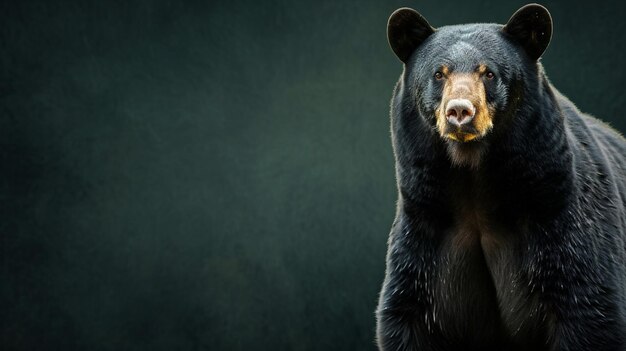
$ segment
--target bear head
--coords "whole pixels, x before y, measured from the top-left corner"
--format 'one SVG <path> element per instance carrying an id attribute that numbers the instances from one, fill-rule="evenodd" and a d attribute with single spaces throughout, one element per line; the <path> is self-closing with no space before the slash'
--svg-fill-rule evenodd
<path id="1" fill-rule="evenodd" d="M 516 11 L 506 25 L 490 24 L 475 24 L 447 26 L 435 29 L 415 10 L 401 7 L 390 16 L 387 28 L 388 38 L 391 48 L 404 65 L 402 80 L 406 97 L 413 99 L 414 109 L 419 116 L 403 116 L 403 118 L 422 118 L 446 145 L 452 163 L 458 165 L 478 166 L 492 135 L 504 132 L 520 107 L 524 89 L 537 89 L 541 70 L 537 62 L 549 44 L 552 31 L 552 21 L 549 12 L 541 5 L 529 4 Z"/>

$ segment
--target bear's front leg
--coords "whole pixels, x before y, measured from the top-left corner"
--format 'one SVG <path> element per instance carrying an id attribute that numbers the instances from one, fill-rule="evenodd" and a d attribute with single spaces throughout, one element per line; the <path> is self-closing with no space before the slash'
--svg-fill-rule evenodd
<path id="1" fill-rule="evenodd" d="M 435 266 L 437 261 L 436 254 L 437 245 L 429 240 L 430 233 L 421 233 L 404 218 L 396 221 L 391 231 L 387 259 L 387 270 L 377 310 L 377 338 L 379 349 L 383 351 L 394 351 L 399 350 L 410 351 L 415 350 L 424 351 L 442 349 L 438 344 L 438 330 L 435 321 L 436 316 L 433 310 Z M 426 228 L 425 222 L 421 222 L 421 230 Z"/>
<path id="2" fill-rule="evenodd" d="M 420 321 L 415 310 L 408 309 L 406 310 L 392 310 L 389 308 L 382 307 L 377 313 L 378 322 L 377 327 L 377 339 L 379 350 L 384 351 L 403 350 L 401 351 L 434 350 L 429 344 L 424 334 L 424 326 L 422 321 Z"/>
<path id="3" fill-rule="evenodd" d="M 552 329 L 550 341 L 552 346 L 549 350 L 558 351 L 583 351 L 587 350 L 602 351 L 626 351 L 626 326 L 624 322 L 623 307 L 616 303 L 619 299 L 615 294 L 615 289 L 600 285 L 588 285 L 581 281 L 568 285 L 559 285 L 561 280 L 557 278 L 552 280 L 558 284 L 546 284 L 542 296 L 547 302 L 548 308 L 546 312 L 547 327 Z"/>
<path id="4" fill-rule="evenodd" d="M 579 321 L 558 321 L 555 326 L 554 342 L 551 350 L 558 351 L 584 351 L 588 350 L 601 351 L 626 351 L 626 343 L 624 339 L 624 333 L 626 333 L 624 326 L 614 322 L 596 323 L 597 317 L 604 318 L 607 316 L 593 315 L 597 312 L 588 317 L 583 314 L 573 317 Z"/>
<path id="5" fill-rule="evenodd" d="M 577 211 L 569 211 L 569 216 L 548 223 L 536 224 L 532 232 L 539 235 L 532 236 L 528 248 L 528 267 L 529 287 L 539 295 L 544 311 L 548 338 L 547 343 L 552 351 L 626 351 L 626 308 L 620 304 L 623 300 L 621 278 L 614 273 L 621 271 L 617 266 L 624 263 L 616 262 L 618 255 L 610 252 L 616 248 L 601 242 L 594 242 L 601 234 L 602 229 L 591 225 L 591 221 L 585 222 Z"/>
<path id="6" fill-rule="evenodd" d="M 377 312 L 377 338 L 379 350 L 384 351 L 393 351 L 397 350 L 410 351 L 417 351 L 436 350 L 434 343 L 433 333 L 435 332 L 435 326 L 427 306 L 421 302 L 422 299 L 414 296 L 415 300 L 411 301 L 402 296 L 402 291 L 397 289 L 399 286 L 392 284 L 386 285 L 382 290 L 379 306 Z"/>

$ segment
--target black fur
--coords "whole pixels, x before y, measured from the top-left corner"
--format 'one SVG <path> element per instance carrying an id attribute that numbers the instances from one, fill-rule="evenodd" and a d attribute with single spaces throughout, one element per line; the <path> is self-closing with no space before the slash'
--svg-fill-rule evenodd
<path id="1" fill-rule="evenodd" d="M 411 55 L 414 50 L 429 36 L 435 31 L 423 16 L 416 11 L 409 8 L 400 8 L 393 13 L 390 17 L 387 25 L 388 31 L 388 38 L 391 48 L 401 61 L 405 62 Z"/>
<path id="2" fill-rule="evenodd" d="M 478 24 L 441 27 L 425 38 L 405 60 L 404 70 L 394 90 L 391 106 L 391 125 L 399 194 L 396 217 L 390 233 L 386 275 L 377 312 L 377 337 L 380 350 L 406 350 L 626 350 L 626 140 L 603 123 L 581 112 L 549 83 L 538 60 L 550 39 L 531 42 L 515 35 L 537 25 L 523 21 L 514 23 L 521 31 L 509 31 L 500 24 Z M 462 144 L 444 140 L 436 133 L 434 112 L 441 98 L 441 86 L 432 76 L 443 63 L 457 71 L 468 71 L 479 64 L 485 64 L 497 75 L 493 81 L 485 82 L 488 102 L 495 107 L 494 129 L 482 140 Z M 455 165 L 450 160 L 450 152 L 468 152 L 482 155 L 478 168 Z M 459 237 L 459 228 L 468 233 Z"/>

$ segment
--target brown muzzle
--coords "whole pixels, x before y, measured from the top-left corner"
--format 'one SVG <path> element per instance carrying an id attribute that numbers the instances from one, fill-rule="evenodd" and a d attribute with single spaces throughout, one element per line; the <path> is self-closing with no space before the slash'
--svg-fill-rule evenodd
<path id="1" fill-rule="evenodd" d="M 483 70 L 471 73 L 449 73 L 444 69 L 445 81 L 441 103 L 436 111 L 437 117 L 437 125 L 439 132 L 442 137 L 461 142 L 467 142 L 482 137 L 487 134 L 493 125 L 493 109 L 489 107 L 486 100 L 485 87 L 482 78 Z"/>

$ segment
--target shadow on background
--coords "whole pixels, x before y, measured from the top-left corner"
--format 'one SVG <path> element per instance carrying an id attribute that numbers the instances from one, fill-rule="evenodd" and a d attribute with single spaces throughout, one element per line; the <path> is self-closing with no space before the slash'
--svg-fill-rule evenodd
<path id="1" fill-rule="evenodd" d="M 203 1 L 184 3 L 178 1 L 24 2 L 0 3 L 0 236 L 0 349 L 10 350 L 374 350 L 374 309 L 383 277 L 387 235 L 394 215 L 396 193 L 388 124 L 388 99 L 402 67 L 386 44 L 385 23 L 392 10 L 407 5 L 418 9 L 434 26 L 471 22 L 504 22 L 525 2 L 461 1 L 327 1 Z M 556 23 L 553 39 L 543 61 L 551 81 L 584 111 L 595 114 L 626 132 L 624 81 L 624 5 L 616 1 L 598 6 L 593 2 L 545 1 Z"/>

